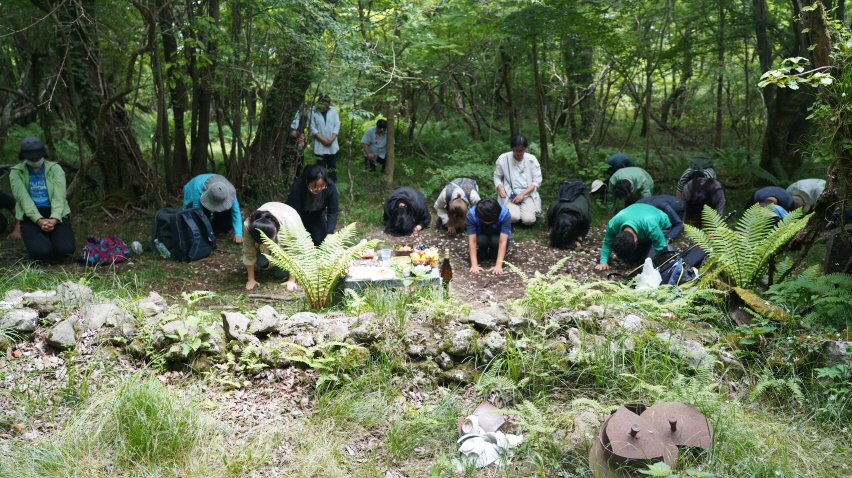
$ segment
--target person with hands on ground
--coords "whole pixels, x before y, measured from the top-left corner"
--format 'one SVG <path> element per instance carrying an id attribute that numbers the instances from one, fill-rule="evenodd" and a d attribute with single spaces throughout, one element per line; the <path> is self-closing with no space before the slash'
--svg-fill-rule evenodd
<path id="1" fill-rule="evenodd" d="M 460 231 L 464 227 L 470 207 L 476 205 L 481 200 L 478 191 L 478 186 L 475 180 L 468 178 L 455 178 L 444 188 L 438 196 L 433 206 L 436 212 L 438 226 L 446 229 L 450 235 Z"/>
<path id="2" fill-rule="evenodd" d="M 224 176 L 207 173 L 195 176 L 183 187 L 183 205 L 184 209 L 197 208 L 202 208 L 209 219 L 216 235 L 228 233 L 233 231 L 233 241 L 238 244 L 243 242 L 243 225 L 240 208 L 235 188 Z"/>
<path id="3" fill-rule="evenodd" d="M 429 226 L 431 218 L 427 208 L 425 196 L 419 190 L 409 187 L 400 187 L 393 191 L 385 203 L 383 215 L 384 229 L 385 233 L 395 236 L 415 236 L 423 229 Z"/>
<path id="4" fill-rule="evenodd" d="M 510 212 L 512 222 L 519 222 L 528 226 L 534 224 L 537 216 L 541 211 L 541 200 L 537 190 L 542 182 L 541 168 L 536 157 L 527 153 L 528 141 L 523 135 L 516 135 L 509 140 L 512 151 L 502 154 L 497 158 L 493 179 L 496 190 L 500 198 L 500 204 L 508 208 Z"/>
<path id="5" fill-rule="evenodd" d="M 629 206 L 641 198 L 653 195 L 654 182 L 651 176 L 644 169 L 637 167 L 626 167 L 618 170 L 610 177 L 607 189 L 607 206 L 610 213 L 616 212 L 615 207 L 615 199 L 623 199 L 625 206 Z"/>
<path id="6" fill-rule="evenodd" d="M 623 261 L 627 263 L 639 263 L 646 257 L 652 257 L 668 247 L 667 232 L 672 226 L 668 216 L 662 211 L 648 204 L 637 203 L 624 208 L 607 223 L 605 235 L 600 254 L 600 263 L 595 266 L 595 270 L 604 271 L 608 269 L 610 256 L 613 251 Z"/>
<path id="7" fill-rule="evenodd" d="M 468 248 L 471 264 L 470 273 L 477 274 L 483 271 L 479 264 L 481 260 L 495 259 L 495 265 L 487 271 L 499 276 L 504 273 L 503 263 L 510 247 L 512 231 L 511 226 L 512 219 L 509 210 L 493 199 L 486 199 L 481 201 L 468 212 L 467 219 Z"/>
<path id="8" fill-rule="evenodd" d="M 21 162 L 11 168 L 9 176 L 12 194 L 15 201 L 15 216 L 20 225 L 20 233 L 29 256 L 36 260 L 51 263 L 63 262 L 75 251 L 75 240 L 70 220 L 70 209 L 66 196 L 66 178 L 61 166 L 57 162 L 46 161 L 47 155 L 44 145 L 38 137 L 27 137 L 22 140 L 19 155 Z"/>
<path id="9" fill-rule="evenodd" d="M 287 279 L 286 286 L 288 291 L 296 290 L 295 276 L 271 264 L 265 254 L 269 253 L 268 248 L 263 242 L 261 233 L 278 243 L 279 231 L 283 228 L 293 233 L 304 228 L 301 219 L 295 209 L 286 204 L 278 202 L 270 202 L 264 204 L 250 214 L 243 225 L 248 232 L 243 244 L 243 263 L 246 267 L 247 275 L 246 290 L 250 291 L 258 285 L 255 274 L 255 269 L 268 270 L 277 281 Z"/>

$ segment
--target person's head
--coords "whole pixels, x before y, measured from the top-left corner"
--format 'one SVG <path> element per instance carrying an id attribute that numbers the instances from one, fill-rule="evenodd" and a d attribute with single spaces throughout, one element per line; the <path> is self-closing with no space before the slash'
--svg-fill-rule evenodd
<path id="1" fill-rule="evenodd" d="M 773 196 L 769 196 L 762 201 L 761 204 L 765 206 L 773 205 L 777 205 L 778 204 L 778 200 L 777 198 Z"/>
<path id="2" fill-rule="evenodd" d="M 391 210 L 391 226 L 392 230 L 406 235 L 411 233 L 414 229 L 416 225 L 416 221 L 411 206 L 405 201 L 399 200 Z"/>
<path id="3" fill-rule="evenodd" d="M 260 244 L 262 240 L 261 232 L 274 241 L 277 241 L 277 237 L 280 225 L 277 219 L 269 211 L 256 210 L 250 214 L 249 219 L 250 224 L 248 229 L 251 236 L 255 243 Z"/>
<path id="4" fill-rule="evenodd" d="M 467 216 L 469 209 L 468 203 L 462 198 L 456 198 L 451 200 L 448 206 L 448 218 L 447 227 L 450 228 L 459 229 L 465 226 Z"/>
<path id="5" fill-rule="evenodd" d="M 201 205 L 210 212 L 220 212 L 225 211 L 231 208 L 236 198 L 236 194 L 235 187 L 224 177 L 220 175 L 213 175 L 205 180 L 202 194 L 200 198 Z"/>
<path id="6" fill-rule="evenodd" d="M 801 192 L 796 191 L 792 193 L 793 210 L 794 209 L 799 209 L 804 207 L 806 203 L 804 197 L 803 197 Z"/>
<path id="7" fill-rule="evenodd" d="M 478 203 L 475 209 L 475 214 L 479 221 L 485 224 L 491 224 L 495 222 L 499 219 L 501 208 L 500 204 L 494 199 L 484 199 Z"/>
<path id="8" fill-rule="evenodd" d="M 19 158 L 26 161 L 27 165 L 34 169 L 40 169 L 44 160 L 47 156 L 45 148 L 41 140 L 37 137 L 26 137 L 21 142 L 19 154 Z"/>
<path id="9" fill-rule="evenodd" d="M 563 249 L 573 248 L 579 237 L 578 219 L 577 216 L 568 212 L 563 212 L 557 216 L 554 223 L 551 228 L 550 239 L 551 247 Z"/>
<path id="10" fill-rule="evenodd" d="M 522 135 L 516 135 L 511 138 L 509 143 L 513 153 L 513 158 L 517 161 L 521 161 L 529 145 L 526 137 Z"/>
<path id="11" fill-rule="evenodd" d="M 324 168 L 321 166 L 314 164 L 306 168 L 303 173 L 303 176 L 308 192 L 312 194 L 319 194 L 325 190 L 328 183 L 327 174 Z"/>
<path id="12" fill-rule="evenodd" d="M 621 179 L 616 182 L 613 189 L 613 193 L 616 198 L 623 198 L 629 196 L 633 191 L 633 184 L 629 180 L 625 179 Z"/>
<path id="13" fill-rule="evenodd" d="M 383 134 L 386 132 L 387 128 L 387 121 L 384 119 L 379 119 L 376 123 L 376 133 L 379 134 Z"/>
<path id="14" fill-rule="evenodd" d="M 624 230 L 616 235 L 612 243 L 612 250 L 621 258 L 630 257 L 634 255 L 637 248 L 636 237 L 629 231 Z"/>
<path id="15" fill-rule="evenodd" d="M 324 111 L 328 111 L 331 105 L 331 101 L 329 97 L 326 95 L 321 95 L 319 99 L 319 103 L 321 111 L 326 112 Z"/>

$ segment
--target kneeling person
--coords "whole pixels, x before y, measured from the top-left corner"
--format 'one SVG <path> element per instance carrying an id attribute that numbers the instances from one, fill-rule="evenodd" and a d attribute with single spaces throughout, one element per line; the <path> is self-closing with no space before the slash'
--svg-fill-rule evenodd
<path id="1" fill-rule="evenodd" d="M 468 211 L 467 220 L 468 247 L 471 263 L 470 272 L 476 274 L 483 271 L 478 262 L 484 259 L 495 259 L 495 265 L 489 271 L 498 275 L 503 273 L 503 263 L 510 246 L 511 238 L 511 216 L 507 207 L 501 206 L 495 199 L 485 199 Z"/>
<path id="2" fill-rule="evenodd" d="M 464 227 L 467 215 L 471 206 L 474 206 L 479 203 L 480 197 L 478 191 L 478 186 L 475 180 L 467 178 L 456 178 L 451 181 L 441 192 L 435 202 L 434 207 L 438 220 L 438 226 L 446 228 L 450 234 L 454 234 Z"/>
<path id="3" fill-rule="evenodd" d="M 384 228 L 385 233 L 395 236 L 404 236 L 415 235 L 421 230 L 429 226 L 431 217 L 427 209 L 425 196 L 419 190 L 409 187 L 400 187 L 393 191 L 385 203 L 383 216 Z"/>
<path id="4" fill-rule="evenodd" d="M 202 208 L 210 220 L 215 234 L 223 234 L 233 231 L 233 242 L 238 243 L 243 243 L 243 225 L 240 208 L 235 188 L 226 178 L 220 175 L 207 173 L 198 175 L 191 179 L 183 188 L 183 205 L 185 209 L 196 208 Z"/>
<path id="5" fill-rule="evenodd" d="M 583 182 L 579 180 L 565 180 L 560 187 L 557 201 L 550 206 L 547 216 L 550 230 L 550 246 L 556 248 L 565 249 L 579 247 L 587 234 L 590 226 L 591 218 L 591 204 Z"/>
<path id="6" fill-rule="evenodd" d="M 249 233 L 243 244 L 243 263 L 246 267 L 247 277 L 246 290 L 251 290 L 258 285 L 255 276 L 255 268 L 269 271 L 276 280 L 288 279 L 286 284 L 287 290 L 291 291 L 296 288 L 295 277 L 271 264 L 268 258 L 264 255 L 269 253 L 268 247 L 263 242 L 261 232 L 274 241 L 278 242 L 279 231 L 283 228 L 294 233 L 304 227 L 298 213 L 291 206 L 277 202 L 270 202 L 264 204 L 250 214 L 243 225 Z"/>
<path id="7" fill-rule="evenodd" d="M 656 207 L 646 204 L 634 204 L 622 210 L 609 221 L 606 228 L 606 232 L 600 254 L 600 262 L 594 269 L 599 270 L 607 270 L 611 252 L 615 252 L 620 259 L 628 263 L 637 263 L 662 251 L 667 248 L 666 230 L 670 229 L 672 225 L 667 215 Z"/>

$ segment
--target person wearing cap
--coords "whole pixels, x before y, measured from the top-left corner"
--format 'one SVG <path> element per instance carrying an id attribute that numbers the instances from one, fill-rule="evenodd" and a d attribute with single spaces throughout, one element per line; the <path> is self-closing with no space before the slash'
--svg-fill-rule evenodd
<path id="1" fill-rule="evenodd" d="M 512 223 L 520 222 L 528 226 L 535 223 L 537 215 L 541 213 L 541 200 L 537 190 L 542 182 L 541 168 L 536 157 L 526 152 L 528 145 L 528 140 L 522 135 L 516 135 L 510 139 L 511 151 L 500 155 L 496 162 L 493 180 L 495 187 L 500 198 L 499 202 L 510 211 Z"/>
<path id="2" fill-rule="evenodd" d="M 330 106 L 330 99 L 326 96 L 320 97 L 320 108 L 312 112 L 310 127 L 310 133 L 314 137 L 313 148 L 313 153 L 317 158 L 317 164 L 327 168 L 328 177 L 336 183 L 337 177 L 337 173 L 336 166 L 339 147 L 337 139 L 340 127 L 340 120 L 337 112 L 334 108 Z"/>
<path id="3" fill-rule="evenodd" d="M 626 154 L 622 152 L 618 152 L 611 155 L 606 159 L 606 163 L 609 165 L 608 174 L 610 176 L 616 171 L 623 168 L 628 167 L 632 167 L 636 166 L 632 159 Z"/>
<path id="4" fill-rule="evenodd" d="M 246 290 L 250 291 L 258 285 L 255 272 L 257 270 L 268 271 L 276 281 L 286 280 L 287 291 L 293 291 L 297 287 L 294 276 L 272 264 L 265 254 L 269 254 L 269 249 L 263 242 L 261 233 L 267 237 L 277 242 L 279 233 L 283 228 L 294 234 L 304 227 L 298 213 L 289 205 L 278 202 L 269 202 L 264 204 L 250 214 L 244 223 L 244 230 L 248 231 L 243 244 L 243 256 L 242 260 L 247 272 Z"/>
<path id="5" fill-rule="evenodd" d="M 610 212 L 615 212 L 615 199 L 624 199 L 624 206 L 629 206 L 641 198 L 652 195 L 654 184 L 652 177 L 643 169 L 638 167 L 626 167 L 618 170 L 610 177 L 607 189 L 607 206 Z"/>
<path id="6" fill-rule="evenodd" d="M 36 137 L 28 137 L 22 140 L 19 155 L 22 162 L 12 167 L 10 171 L 10 180 L 12 195 L 15 201 L 15 215 L 20 224 L 21 235 L 29 256 L 35 260 L 52 263 L 61 262 L 69 257 L 75 250 L 75 239 L 70 220 L 70 209 L 66 196 L 66 180 L 64 172 L 58 163 L 45 160 L 47 153 L 41 140 Z"/>
<path id="7" fill-rule="evenodd" d="M 371 171 L 377 171 L 376 164 L 381 165 L 383 173 L 385 171 L 386 159 L 387 136 L 386 132 L 387 128 L 387 121 L 384 119 L 379 119 L 374 126 L 368 128 L 362 137 L 361 142 L 364 148 L 365 162 L 365 167 Z"/>
<path id="8" fill-rule="evenodd" d="M 319 165 L 315 164 L 307 167 L 302 176 L 296 178 L 290 189 L 286 203 L 294 209 L 300 217 L 306 230 L 310 233 L 314 245 L 320 245 L 328 234 L 334 233 L 337 224 L 339 211 L 339 195 L 335 183 L 327 177 L 325 169 Z"/>
<path id="9" fill-rule="evenodd" d="M 206 173 L 194 177 L 183 187 L 183 207 L 187 209 L 192 208 L 202 208 L 210 219 L 215 233 L 223 234 L 233 231 L 235 243 L 243 243 L 243 225 L 239 203 L 236 194 L 235 187 L 222 175 Z"/>
<path id="10" fill-rule="evenodd" d="M 682 193 L 687 182 L 696 178 L 701 178 L 716 179 L 717 177 L 714 165 L 714 161 L 710 158 L 704 155 L 699 155 L 689 160 L 687 168 L 682 174 L 679 179 L 676 186 L 677 197 L 682 197 Z"/>
<path id="11" fill-rule="evenodd" d="M 826 183 L 825 179 L 810 178 L 812 179 L 804 179 L 794 182 L 785 189 L 791 194 L 793 202 L 794 208 L 802 208 L 804 213 L 810 212 L 813 208 L 817 199 L 825 189 Z"/>
<path id="12" fill-rule="evenodd" d="M 596 270 L 608 270 L 610 254 L 614 252 L 623 261 L 627 263 L 637 263 L 666 249 L 668 244 L 666 231 L 672 227 L 669 217 L 663 212 L 655 207 L 648 204 L 633 204 L 623 209 L 607 223 L 605 237 L 601 248 L 599 264 L 595 266 Z"/>

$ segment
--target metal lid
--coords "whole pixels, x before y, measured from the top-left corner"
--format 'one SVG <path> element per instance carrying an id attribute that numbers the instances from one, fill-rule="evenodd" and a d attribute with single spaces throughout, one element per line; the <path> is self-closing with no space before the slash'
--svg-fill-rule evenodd
<path id="1" fill-rule="evenodd" d="M 709 450 L 712 443 L 712 427 L 706 417 L 695 408 L 680 402 L 663 402 L 652 406 L 643 412 L 640 417 L 646 419 L 657 429 L 663 432 L 665 436 L 679 446 L 701 447 Z"/>
<path id="2" fill-rule="evenodd" d="M 609 419 L 602 431 L 602 445 L 614 455 L 622 459 L 652 461 L 661 459 L 672 467 L 678 454 L 677 447 L 671 439 L 668 434 L 657 428 L 652 421 L 632 411 L 622 405 Z"/>

